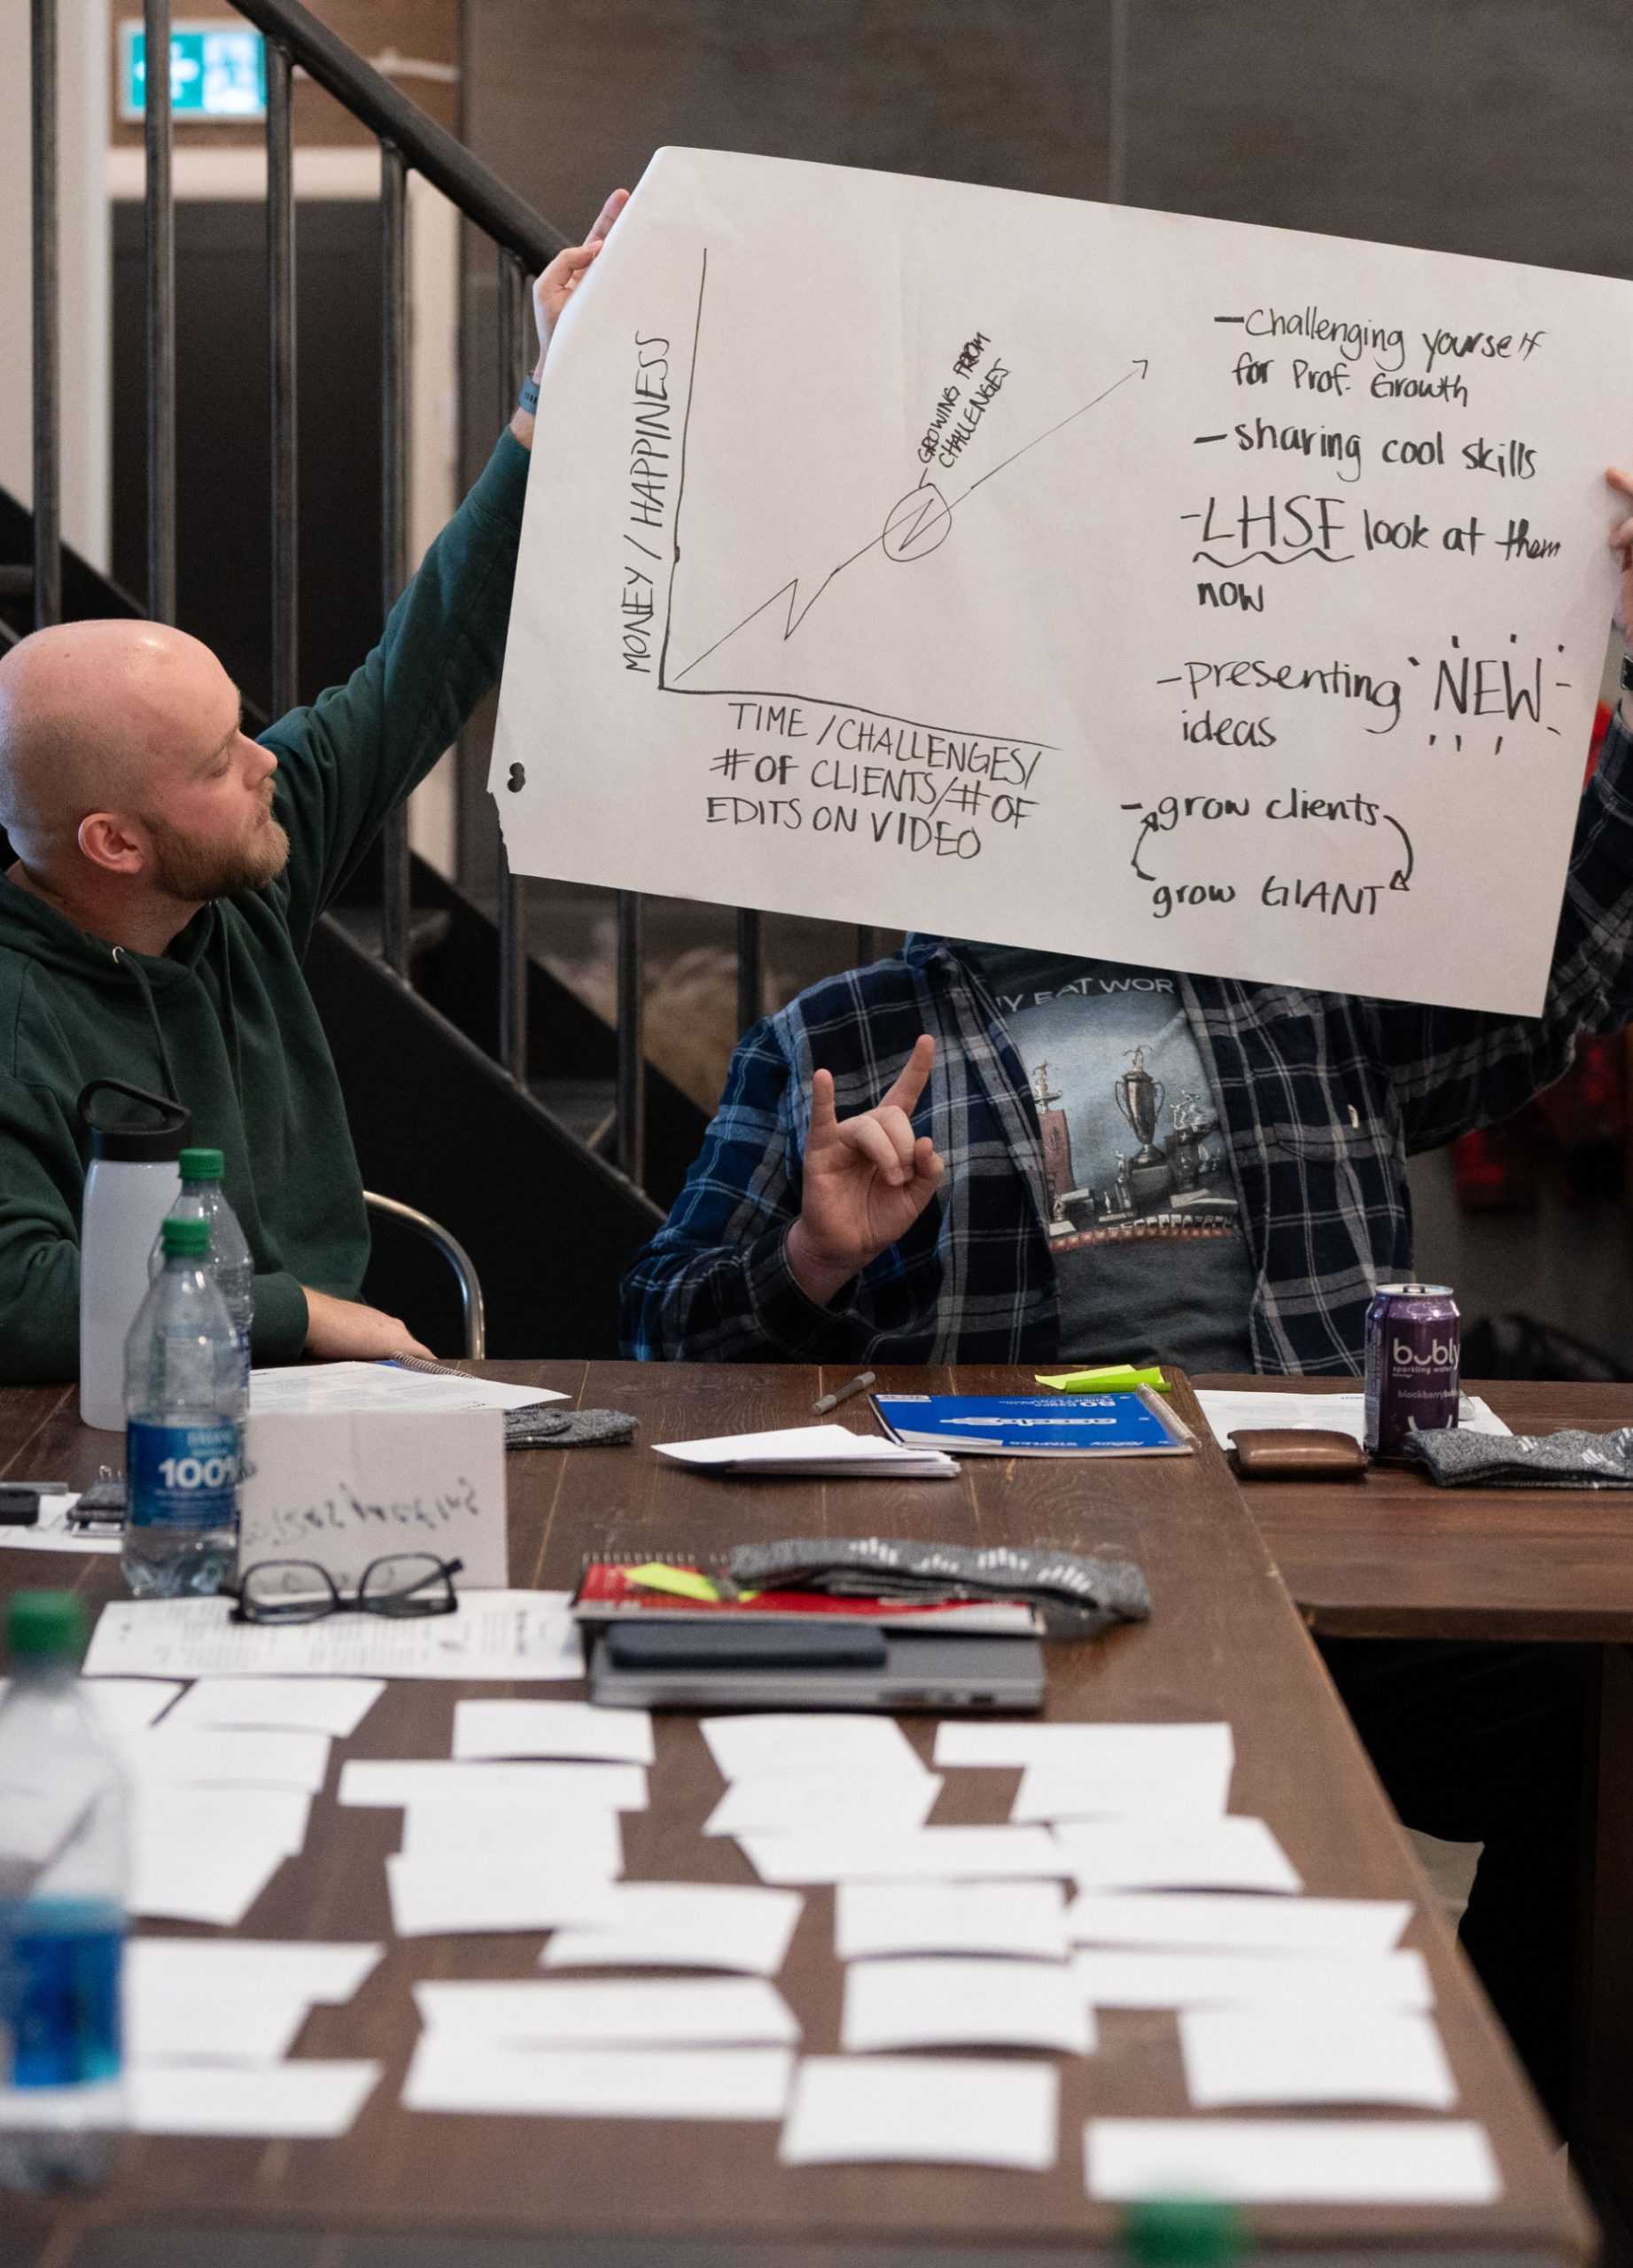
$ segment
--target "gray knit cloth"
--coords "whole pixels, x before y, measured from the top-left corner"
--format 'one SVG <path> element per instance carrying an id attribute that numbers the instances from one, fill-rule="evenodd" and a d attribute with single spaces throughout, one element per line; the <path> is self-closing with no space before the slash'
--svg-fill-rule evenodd
<path id="1" fill-rule="evenodd" d="M 883 1538 L 823 1539 L 784 1541 L 734 1547 L 727 1561 L 731 1582 L 736 1586 L 770 1588 L 806 1588 L 841 1596 L 873 1596 L 905 1601 L 1007 1600 L 1032 1604 L 1056 1635 L 1092 1635 L 1119 1622 L 1148 1619 L 1152 1603 L 1143 1571 L 1133 1561 L 1053 1548 L 974 1547 Z"/>
<path id="2" fill-rule="evenodd" d="M 589 1409 L 564 1411 L 533 1404 L 505 1412 L 505 1437 L 507 1449 L 545 1447 L 566 1449 L 583 1446 L 627 1444 L 634 1439 L 637 1421 L 632 1416 L 614 1410 Z"/>
<path id="3" fill-rule="evenodd" d="M 1603 1434 L 1567 1428 L 1545 1436 L 1493 1436 L 1457 1429 L 1416 1432 L 1407 1436 L 1403 1453 L 1423 1466 L 1442 1486 L 1571 1489 L 1633 1489 L 1633 1426 Z"/>

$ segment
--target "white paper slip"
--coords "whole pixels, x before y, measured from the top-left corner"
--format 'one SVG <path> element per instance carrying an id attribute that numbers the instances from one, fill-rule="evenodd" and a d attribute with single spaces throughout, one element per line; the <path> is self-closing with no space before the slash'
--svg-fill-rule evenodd
<path id="1" fill-rule="evenodd" d="M 27 1551 L 97 1555 L 116 1555 L 121 1549 L 120 1534 L 88 1532 L 69 1523 L 66 1512 L 78 1500 L 78 1491 L 45 1496 L 41 1500 L 37 1522 L 27 1526 L 0 1524 L 0 1548 Z"/>
<path id="2" fill-rule="evenodd" d="M 1141 1949 L 1095 1950 L 1077 1953 L 1072 1965 L 1074 1978 L 1089 2004 L 1103 2008 L 1151 2008 L 1290 2003 L 1316 2010 L 1334 2008 L 1347 2016 L 1359 2005 L 1383 2010 L 1426 2010 L 1435 2004 L 1432 1979 L 1422 1955 L 1413 1949 L 1371 1955 L 1310 1955 L 1283 1959 L 1265 1951 L 1242 1953 Z"/>
<path id="3" fill-rule="evenodd" d="M 275 1626 L 233 1623 L 230 1601 L 222 1596 L 114 1603 L 102 1609 L 86 1658 L 86 1674 L 398 1677 L 529 1682 L 580 1678 L 584 1672 L 581 1645 L 564 1591 L 463 1592 L 455 1614 L 400 1619 L 370 1614 L 337 1614 L 312 1623 Z"/>
<path id="4" fill-rule="evenodd" d="M 409 2109 L 472 2114 L 681 2119 L 776 2120 L 783 2114 L 795 2061 L 788 2048 L 512 2049 L 439 2031 L 421 2036 L 404 2084 L 402 2102 Z"/>
<path id="5" fill-rule="evenodd" d="M 944 1783 L 937 1775 L 897 1772 L 871 1777 L 798 1774 L 763 1775 L 733 1782 L 704 1825 L 707 1837 L 809 1827 L 824 1819 L 854 1827 L 862 1818 L 896 1830 L 920 1827 L 928 1817 Z"/>
<path id="6" fill-rule="evenodd" d="M 1047 1767 L 1055 1771 L 1118 1779 L 1143 1776 L 1150 1779 L 1210 1767 L 1228 1768 L 1235 1754 L 1230 1724 L 1068 1723 L 972 1719 L 945 1720 L 937 1726 L 934 1758 L 937 1767 Z"/>
<path id="7" fill-rule="evenodd" d="M 385 1860 L 393 1929 L 399 1938 L 464 1934 L 542 1932 L 564 1923 L 580 1923 L 596 1919 L 606 1907 L 610 1880 L 566 1859 L 540 1853 L 519 1861 L 507 1855 L 485 1855 L 478 1862 L 468 1852 L 464 1856 L 425 1859 L 393 1854 Z"/>
<path id="8" fill-rule="evenodd" d="M 1054 2164 L 1058 2146 L 1059 2074 L 1054 2065 L 985 2059 L 806 2057 L 801 2063 L 778 2155 L 784 2164 L 877 2162 L 980 2164 L 1040 2171 Z"/>
<path id="9" fill-rule="evenodd" d="M 507 1410 L 533 1406 L 568 1398 L 554 1389 L 522 1387 L 484 1378 L 412 1371 L 391 1363 L 359 1361 L 253 1370 L 251 1375 L 251 1413 L 289 1411 L 304 1414 L 334 1411 Z"/>
<path id="10" fill-rule="evenodd" d="M 699 1725 L 718 1768 L 727 1780 L 796 1774 L 880 1775 L 891 1772 L 924 1774 L 927 1769 L 899 1725 L 886 1715 L 837 1713 L 756 1713 L 702 1719 Z"/>
<path id="11" fill-rule="evenodd" d="M 624 1764 L 507 1762 L 469 1763 L 444 1760 L 352 1759 L 342 1767 L 338 1799 L 342 1806 L 399 1808 L 443 1801 L 510 1806 L 518 1821 L 548 1820 L 553 1814 L 599 1808 L 642 1812 L 647 1808 L 647 1775 L 643 1767 Z"/>
<path id="12" fill-rule="evenodd" d="M 557 1806 L 546 1816 L 517 1819 L 512 1808 L 434 1799 L 405 1806 L 400 1847 L 403 1857 L 458 1868 L 504 1870 L 513 1878 L 543 1867 L 570 1868 L 578 1873 L 611 1878 L 623 1872 L 622 1837 L 618 1813 L 600 1806 Z"/>
<path id="13" fill-rule="evenodd" d="M 237 1993 L 260 1988 L 285 1992 L 313 2004 L 338 2004 L 350 2000 L 379 1962 L 385 1949 L 379 1944 L 323 1943 L 297 1940 L 213 1939 L 137 1937 L 126 1948 L 126 1976 L 142 1989 L 207 1987 L 229 2003 Z"/>
<path id="14" fill-rule="evenodd" d="M 96 1713 L 103 1730 L 117 1740 L 152 1726 L 162 1716 L 166 1716 L 183 1688 L 178 1682 L 142 1679 L 104 1679 L 82 1681 L 81 1693 Z"/>
<path id="15" fill-rule="evenodd" d="M 781 1969 L 805 1901 L 797 1892 L 736 1885 L 622 1884 L 615 1885 L 606 1917 L 588 1927 L 557 1930 L 540 1958 L 546 1968 L 625 1967 L 707 1968 L 770 1977 Z"/>
<path id="16" fill-rule="evenodd" d="M 137 2133 L 331 2139 L 347 2133 L 377 2082 L 382 2067 L 377 2062 L 296 2060 L 268 2066 L 239 2068 L 156 2064 L 135 2067 L 129 2079 L 130 2121 Z"/>
<path id="17" fill-rule="evenodd" d="M 851 1964 L 845 1974 L 840 2046 L 848 2052 L 956 2047 L 1035 2047 L 1085 2055 L 1097 2045 L 1093 2011 L 1087 2001 L 1075 1999 L 1070 1977 L 1064 1965 L 979 1959 L 867 1960 Z"/>
<path id="18" fill-rule="evenodd" d="M 1071 1871 L 1068 1859 L 1050 1830 L 1041 1826 L 925 1827 L 898 1834 L 861 1829 L 739 1836 L 739 1843 L 763 1882 L 822 1885 L 852 1880 L 1058 1879 Z"/>
<path id="19" fill-rule="evenodd" d="M 288 1855 L 281 1847 L 263 1840 L 252 1840 L 228 1846 L 182 1845 L 138 1836 L 134 1845 L 128 1912 L 138 1917 L 195 1922 L 234 1928 L 245 1919 Z"/>
<path id="20" fill-rule="evenodd" d="M 1365 1395 L 1355 1392 L 1321 1394 L 1252 1390 L 1239 1392 L 1212 1389 L 1198 1392 L 1197 1399 L 1217 1441 L 1227 1449 L 1233 1430 L 1264 1427 L 1340 1431 L 1362 1443 L 1365 1434 Z M 1459 1399 L 1458 1428 L 1489 1435 L 1508 1436 L 1512 1431 L 1480 1396 L 1461 1395 Z"/>
<path id="21" fill-rule="evenodd" d="M 1224 1816 L 1228 1806 L 1233 1766 L 1229 1757 L 1169 1773 L 1104 1772 L 1079 1769 L 1068 1761 L 1038 1763 L 1024 1770 L 1010 1815 L 1016 1821 L 1113 1818 L 1202 1820 Z"/>
<path id="22" fill-rule="evenodd" d="M 1382 1954 L 1394 1949 L 1414 1909 L 1408 1901 L 1256 1897 L 1207 1893 L 1109 1894 L 1085 1891 L 1071 1904 L 1065 1919 L 1075 1943 L 1215 1950 L 1254 1950 L 1283 1954 L 1326 1953 Z"/>
<path id="23" fill-rule="evenodd" d="M 268 2064 L 281 2061 L 290 2052 L 311 2005 L 305 1995 L 284 1989 L 237 1984 L 229 1996 L 202 1978 L 179 1985 L 170 1978 L 152 1981 L 153 1972 L 132 1972 L 126 1982 L 125 2015 L 128 2054 L 132 2062 Z"/>
<path id="24" fill-rule="evenodd" d="M 181 1727 L 191 1731 L 220 1727 L 290 1731 L 305 1730 L 345 1738 L 352 1736 L 385 1688 L 384 1680 L 355 1678 L 215 1677 L 196 1680 L 166 1719 L 166 1730 Z M 106 1690 L 110 1681 L 96 1681 L 92 1691 Z"/>
<path id="25" fill-rule="evenodd" d="M 1480 2124 L 1453 2121 L 1218 2119 L 1103 2119 L 1089 2121 L 1085 2130 L 1085 2181 L 1089 2194 L 1108 2202 L 1129 2202 L 1166 2193 L 1200 2194 L 1241 2202 L 1434 2203 L 1488 2204 L 1502 2195 L 1502 2180 L 1485 2130 Z"/>
<path id="26" fill-rule="evenodd" d="M 422 1983 L 412 1989 L 424 2029 L 511 2046 L 782 2046 L 797 2044 L 801 2029 L 776 1988 L 758 1977 L 658 1982 L 490 1981 Z"/>
<path id="27" fill-rule="evenodd" d="M 303 1850 L 313 1798 L 302 1790 L 222 1787 L 146 1779 L 135 1789 L 133 1808 L 133 1838 L 137 1845 L 159 1845 L 186 1856 L 196 1851 L 206 1859 L 221 1847 L 255 1843 L 292 1857 Z"/>
<path id="28" fill-rule="evenodd" d="M 828 1424 L 655 1445 L 657 1455 L 670 1461 L 712 1472 L 799 1476 L 955 1479 L 959 1473 L 956 1460 L 937 1450 L 906 1446 L 879 1435 L 857 1433 L 841 1424 Z"/>
<path id="29" fill-rule="evenodd" d="M 1440 2110 L 1457 2104 L 1457 2089 L 1436 2026 L 1426 2014 L 1368 2011 L 1359 2015 L 1293 2008 L 1279 2011 L 1187 2008 L 1178 2019 L 1189 2099 L 1195 2109 L 1276 2104 L 1395 2105 Z"/>
<path id="30" fill-rule="evenodd" d="M 590 1759 L 650 1765 L 654 1755 L 650 1714 L 647 1710 L 597 1707 L 584 1702 L 470 1699 L 455 1704 L 453 1754 L 457 1760 L 520 1759 Z"/>
<path id="31" fill-rule="evenodd" d="M 1002 1955 L 1058 1962 L 1068 1952 L 1064 1893 L 1058 1882 L 844 1883 L 836 1891 L 835 1951 L 844 1961 L 873 1956 L 950 1953 Z"/>
<path id="32" fill-rule="evenodd" d="M 167 1720 L 128 1737 L 121 1745 L 121 1757 L 134 1781 L 284 1790 L 315 1793 L 323 1789 L 331 1743 L 326 1733 L 234 1728 L 220 1726 L 199 1730 Z"/>
<path id="33" fill-rule="evenodd" d="M 1061 1870 L 1073 1876 L 1081 1889 L 1195 1889 L 1254 1891 L 1293 1894 L 1303 1891 L 1303 1882 L 1267 1825 L 1260 1819 L 1233 1815 L 1218 1820 L 1191 1822 L 1124 1821 L 1061 1824 L 1053 1830 L 1061 1852 Z"/>

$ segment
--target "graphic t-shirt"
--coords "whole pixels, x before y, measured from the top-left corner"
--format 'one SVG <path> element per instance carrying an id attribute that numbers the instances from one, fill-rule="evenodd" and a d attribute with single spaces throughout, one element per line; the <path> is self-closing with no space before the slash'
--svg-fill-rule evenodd
<path id="1" fill-rule="evenodd" d="M 965 947 L 995 1000 L 1030 1080 L 1040 1124 L 1061 1313 L 1061 1358 L 1071 1361 L 1141 1359 L 1173 1362 L 1194 1371 L 1252 1369 L 1248 1316 L 1255 1283 L 1217 1110 L 1174 976 L 1163 971 L 983 944 Z"/>

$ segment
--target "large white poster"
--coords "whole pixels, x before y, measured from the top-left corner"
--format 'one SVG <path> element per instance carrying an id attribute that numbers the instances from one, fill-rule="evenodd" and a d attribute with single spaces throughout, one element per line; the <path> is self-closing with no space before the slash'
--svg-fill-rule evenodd
<path id="1" fill-rule="evenodd" d="M 1540 1006 L 1614 595 L 1605 467 L 1633 454 L 1633 284 L 1357 242 L 896 176 L 714 152 L 661 151 L 560 326 L 543 387 L 495 746 L 493 787 L 517 872 L 1271 981 L 1520 1013 Z"/>

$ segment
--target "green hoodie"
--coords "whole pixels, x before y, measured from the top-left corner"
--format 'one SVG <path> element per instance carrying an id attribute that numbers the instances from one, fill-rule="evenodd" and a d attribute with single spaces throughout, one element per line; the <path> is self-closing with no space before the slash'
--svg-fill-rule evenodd
<path id="1" fill-rule="evenodd" d="M 345 1299 L 357 1296 L 369 1250 L 360 1177 L 335 1067 L 300 966 L 315 923 L 391 810 L 430 770 L 500 672 L 529 457 L 509 435 L 392 611 L 380 643 L 347 682 L 277 721 L 262 738 L 278 758 L 274 805 L 292 846 L 285 872 L 269 887 L 206 905 L 159 957 L 108 945 L 0 876 L 0 1384 L 66 1381 L 78 1375 L 78 1238 L 88 1146 L 74 1106 L 86 1082 L 107 1075 L 177 1098 L 192 1111 L 192 1140 L 223 1151 L 225 1190 L 255 1256 L 253 1357 L 263 1364 L 297 1359 L 308 1330 L 303 1284 Z"/>

